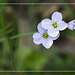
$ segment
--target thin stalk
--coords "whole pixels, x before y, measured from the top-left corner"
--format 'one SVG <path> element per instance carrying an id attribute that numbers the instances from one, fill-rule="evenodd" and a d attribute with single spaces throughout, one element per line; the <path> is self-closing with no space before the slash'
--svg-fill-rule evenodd
<path id="1" fill-rule="evenodd" d="M 17 35 L 10 37 L 11 40 L 17 38 L 24 36 L 26 36 L 34 34 L 36 32 L 33 32 L 29 33 L 25 33 Z"/>
<path id="2" fill-rule="evenodd" d="M 35 33 L 36 32 L 30 32 L 32 33 L 27 33 L 19 34 L 8 38 L 11 40 L 21 37 L 31 35 Z M 5 38 L 1 38 L 3 39 L 0 39 L 0 42 L 4 40 L 5 40 Z"/>

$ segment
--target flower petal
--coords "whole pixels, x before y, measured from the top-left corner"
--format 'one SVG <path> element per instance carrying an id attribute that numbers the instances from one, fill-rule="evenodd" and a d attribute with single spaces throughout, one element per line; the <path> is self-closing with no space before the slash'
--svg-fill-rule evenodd
<path id="1" fill-rule="evenodd" d="M 56 29 L 52 27 L 51 26 L 48 30 L 48 32 L 49 36 L 54 37 L 55 37 L 59 34 L 59 30 Z"/>
<path id="2" fill-rule="evenodd" d="M 37 28 L 39 32 L 39 33 L 43 34 L 45 30 L 41 27 L 41 23 L 39 23 L 37 27 Z"/>
<path id="3" fill-rule="evenodd" d="M 42 44 L 45 48 L 49 49 L 52 45 L 53 44 L 53 40 L 50 38 L 46 39 L 43 39 Z"/>
<path id="4" fill-rule="evenodd" d="M 71 31 L 72 30 L 75 28 L 73 26 L 75 25 L 74 21 L 75 23 L 75 20 L 73 20 L 68 23 L 68 27 Z"/>
<path id="5" fill-rule="evenodd" d="M 42 43 L 42 38 L 40 39 L 33 39 L 33 42 L 38 45 Z"/>
<path id="6" fill-rule="evenodd" d="M 38 39 L 39 39 L 43 36 L 39 33 L 34 33 L 33 36 L 33 38 Z"/>
<path id="7" fill-rule="evenodd" d="M 45 19 L 41 21 L 41 25 L 44 29 L 48 29 L 52 24 L 52 21 L 49 19 Z"/>
<path id="8" fill-rule="evenodd" d="M 68 26 L 68 24 L 66 22 L 62 21 L 60 22 L 58 22 L 58 26 L 57 29 L 62 31 L 63 30 L 67 28 Z"/>
<path id="9" fill-rule="evenodd" d="M 51 37 L 53 41 L 54 40 L 55 40 L 59 38 L 60 34 L 60 33 L 55 37 Z"/>
<path id="10" fill-rule="evenodd" d="M 53 13 L 51 18 L 53 19 L 51 20 L 57 22 L 62 21 L 62 14 L 58 12 L 55 12 Z"/>
<path id="11" fill-rule="evenodd" d="M 74 24 L 73 29 L 75 29 L 75 25 Z"/>

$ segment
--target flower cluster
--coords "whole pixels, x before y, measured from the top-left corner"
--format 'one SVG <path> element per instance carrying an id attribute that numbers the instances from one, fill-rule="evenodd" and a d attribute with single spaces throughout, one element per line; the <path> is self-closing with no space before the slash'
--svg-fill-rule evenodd
<path id="1" fill-rule="evenodd" d="M 37 27 L 38 31 L 38 33 L 34 33 L 33 36 L 33 42 L 38 45 L 41 44 L 46 48 L 48 49 L 52 46 L 53 42 L 53 40 L 55 40 L 60 36 L 60 32 L 58 31 L 61 31 L 67 28 L 67 27 L 72 30 L 75 29 L 75 20 L 71 21 L 72 22 L 67 23 L 63 21 L 62 20 L 62 14 L 58 12 L 54 12 L 51 17 L 51 19 L 44 19 L 39 23 Z"/>

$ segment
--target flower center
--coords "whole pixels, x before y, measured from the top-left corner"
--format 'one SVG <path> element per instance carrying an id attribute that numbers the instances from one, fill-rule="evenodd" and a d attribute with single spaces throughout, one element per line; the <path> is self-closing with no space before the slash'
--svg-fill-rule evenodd
<path id="1" fill-rule="evenodd" d="M 47 33 L 44 33 L 43 36 L 43 38 L 47 39 L 49 36 Z"/>
<path id="2" fill-rule="evenodd" d="M 58 26 L 57 22 L 53 22 L 55 23 L 52 23 L 52 26 L 55 28 L 59 27 Z"/>

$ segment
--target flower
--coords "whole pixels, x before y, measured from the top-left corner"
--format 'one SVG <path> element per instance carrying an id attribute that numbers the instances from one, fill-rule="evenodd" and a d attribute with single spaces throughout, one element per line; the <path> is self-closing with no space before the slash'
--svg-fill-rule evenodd
<path id="1" fill-rule="evenodd" d="M 54 12 L 52 15 L 51 19 L 53 20 L 47 19 L 45 19 L 41 21 L 41 25 L 43 28 L 48 30 L 48 31 L 49 36 L 56 37 L 59 33 L 59 29 L 61 31 L 67 28 L 68 25 L 66 25 L 68 24 L 63 21 L 62 20 L 62 14 L 58 12 Z"/>
<path id="2" fill-rule="evenodd" d="M 70 30 L 74 30 L 75 28 L 75 20 L 73 20 L 68 23 L 68 27 Z"/>
<path id="3" fill-rule="evenodd" d="M 41 27 L 41 23 L 39 23 L 37 27 L 38 31 L 38 32 L 33 34 L 33 42 L 38 45 L 41 44 L 46 48 L 48 49 L 52 46 L 53 42 L 53 40 L 55 40 L 59 37 L 59 33 L 56 37 L 52 37 L 48 35 L 47 30 L 46 30 Z"/>

